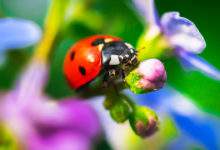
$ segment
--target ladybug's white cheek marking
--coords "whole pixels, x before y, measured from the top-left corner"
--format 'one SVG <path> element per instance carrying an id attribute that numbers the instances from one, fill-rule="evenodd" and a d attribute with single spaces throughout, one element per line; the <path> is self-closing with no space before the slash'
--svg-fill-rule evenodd
<path id="1" fill-rule="evenodd" d="M 119 65 L 120 63 L 120 61 L 118 55 L 111 55 L 111 59 L 109 63 L 109 65 Z"/>

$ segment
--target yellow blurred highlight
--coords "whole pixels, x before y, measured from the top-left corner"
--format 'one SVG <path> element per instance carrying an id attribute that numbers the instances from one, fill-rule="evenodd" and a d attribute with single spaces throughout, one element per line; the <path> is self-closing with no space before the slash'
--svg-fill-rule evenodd
<path id="1" fill-rule="evenodd" d="M 170 47 L 167 40 L 161 33 L 161 32 L 156 29 L 153 29 L 152 31 L 151 27 L 149 30 L 148 28 L 140 38 L 139 38 L 137 46 L 138 53 L 138 57 L 139 61 L 143 61 L 147 59 L 154 58 L 159 58 L 163 56 L 164 54 L 167 54 L 167 51 L 170 50 Z M 166 53 L 165 52 L 166 50 Z"/>
<path id="2" fill-rule="evenodd" d="M 7 128 L 7 126 L 3 123 L 1 123 L 0 126 L 0 150 L 21 150 L 25 149 L 21 147 L 21 145 L 18 140 L 20 138 L 18 138 L 13 134 L 12 133 L 11 129 Z"/>

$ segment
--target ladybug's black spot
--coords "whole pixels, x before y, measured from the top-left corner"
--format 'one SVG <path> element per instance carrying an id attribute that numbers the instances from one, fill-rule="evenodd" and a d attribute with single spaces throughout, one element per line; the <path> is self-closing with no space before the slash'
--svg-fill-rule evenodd
<path id="1" fill-rule="evenodd" d="M 70 54 L 70 56 L 71 62 L 73 60 L 75 56 L 75 52 L 73 50 Z"/>
<path id="2" fill-rule="evenodd" d="M 84 67 L 80 66 L 79 65 L 79 69 L 78 67 L 80 73 L 83 75 L 86 75 L 86 69 Z"/>
<path id="3" fill-rule="evenodd" d="M 92 42 L 92 46 L 96 46 L 100 44 L 104 44 L 105 43 L 104 38 L 100 38 L 96 39 L 96 40 Z"/>

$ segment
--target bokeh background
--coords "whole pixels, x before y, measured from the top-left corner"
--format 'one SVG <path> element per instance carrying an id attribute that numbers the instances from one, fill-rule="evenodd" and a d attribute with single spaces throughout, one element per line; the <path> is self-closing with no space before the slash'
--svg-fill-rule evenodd
<path id="1" fill-rule="evenodd" d="M 169 105 L 169 109 L 177 106 L 167 99 L 185 99 L 199 112 L 195 115 L 190 115 L 184 107 L 188 106 L 183 105 L 177 109 L 183 110 L 179 114 L 172 110 L 170 114 L 164 116 L 163 111 L 158 110 L 159 114 L 161 118 L 169 118 L 163 122 L 168 122 L 169 129 L 163 132 L 163 136 L 147 139 L 143 141 L 135 138 L 132 140 L 133 135 L 131 133 L 131 142 L 127 142 L 118 144 L 130 145 L 130 149 L 209 149 L 220 149 L 220 139 L 219 135 L 220 131 L 220 82 L 209 78 L 198 72 L 186 72 L 175 58 L 171 58 L 164 61 L 165 66 L 167 70 L 168 80 L 167 86 L 161 91 L 151 94 L 138 96 L 132 95 L 139 103 L 155 108 L 159 106 L 163 109 Z M 130 0 L 91 0 L 87 12 L 81 12 L 81 16 L 77 18 L 70 24 L 71 28 L 63 29 L 60 39 L 55 47 L 51 58 L 50 77 L 45 92 L 52 97 L 59 98 L 74 95 L 74 91 L 69 88 L 66 83 L 62 71 L 62 66 L 64 57 L 68 48 L 76 41 L 84 37 L 98 33 L 114 35 L 120 37 L 134 45 L 136 45 L 138 38 L 144 30 L 144 20 L 137 12 L 132 4 Z M 178 11 L 183 16 L 193 21 L 197 26 L 207 42 L 207 47 L 201 56 L 216 67 L 220 69 L 220 29 L 219 31 L 220 23 L 220 2 L 216 0 L 209 1 L 187 0 L 183 1 L 173 0 L 157 0 L 156 5 L 160 14 L 170 11 Z M 16 17 L 28 19 L 34 21 L 42 27 L 50 1 L 46 0 L 0 0 L 0 17 Z M 32 54 L 32 47 L 28 47 L 22 51 L 12 50 L 7 53 L 7 61 L 0 68 L 0 90 L 7 90 L 11 88 L 17 76 L 22 70 Z M 110 140 L 108 148 L 106 147 L 103 149 L 109 149 L 114 146 L 110 136 L 107 136 Z M 157 145 L 157 141 L 161 147 L 151 146 Z M 142 146 L 132 147 L 131 144 Z M 182 96 L 172 96 L 177 93 Z M 156 100 L 158 96 L 161 100 Z M 160 101 L 166 101 L 166 104 Z M 171 129 L 169 128 L 175 128 L 175 131 Z"/>

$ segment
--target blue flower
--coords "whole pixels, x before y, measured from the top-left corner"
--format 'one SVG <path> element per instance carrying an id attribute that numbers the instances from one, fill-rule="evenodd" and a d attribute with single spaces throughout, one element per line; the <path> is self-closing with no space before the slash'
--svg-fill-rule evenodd
<path id="1" fill-rule="evenodd" d="M 167 145 L 171 149 L 180 148 L 180 143 L 182 148 L 183 149 L 193 144 L 201 146 L 209 150 L 215 150 L 220 148 L 218 141 L 220 133 L 219 129 L 220 123 L 219 119 L 215 117 L 200 111 L 188 98 L 184 96 L 180 93 L 168 86 L 158 91 L 142 95 L 135 95 L 130 92 L 128 93 L 134 98 L 142 105 L 146 105 L 154 109 L 158 113 L 161 118 L 165 114 L 169 114 L 175 122 L 180 134 L 179 137 Z M 183 140 L 187 142 L 182 143 Z"/>
<path id="2" fill-rule="evenodd" d="M 199 145 L 206 149 L 212 150 L 219 149 L 220 146 L 218 141 L 219 137 L 219 129 L 220 123 L 219 119 L 215 118 L 210 115 L 200 111 L 189 99 L 182 95 L 178 92 L 170 87 L 166 87 L 163 89 L 155 92 L 142 95 L 133 95 L 142 105 L 146 105 L 156 110 L 159 114 L 159 116 L 163 116 L 165 114 L 169 114 L 173 118 L 180 133 L 180 137 L 174 140 L 168 149 L 187 149 L 194 144 Z M 203 37 L 199 31 L 195 24 L 186 18 L 180 16 L 179 12 L 168 12 L 162 15 L 160 20 L 154 5 L 154 0 L 134 0 L 134 4 L 143 15 L 147 23 L 149 24 L 148 29 L 148 35 L 152 39 L 157 36 L 162 35 L 166 40 L 173 53 L 180 61 L 186 69 L 195 70 L 205 73 L 208 76 L 217 80 L 220 80 L 220 71 L 206 61 L 202 58 L 198 56 L 206 47 L 206 43 Z"/>
<path id="3" fill-rule="evenodd" d="M 220 80 L 220 71 L 196 54 L 200 54 L 206 47 L 206 43 L 203 37 L 194 23 L 189 20 L 185 18 L 180 16 L 179 12 L 168 12 L 162 15 L 160 20 L 154 5 L 154 0 L 134 0 L 134 4 L 138 9 L 145 17 L 146 22 L 148 22 L 149 26 L 148 34 L 152 37 L 155 37 L 160 34 L 164 36 L 169 46 L 169 47 L 173 49 L 173 54 L 179 59 L 185 69 L 190 70 L 195 70 L 199 71 L 216 80 Z"/>
<path id="4" fill-rule="evenodd" d="M 0 19 L 0 62 L 2 63 L 5 58 L 4 55 L 7 50 L 14 49 L 24 48 L 28 46 L 30 46 L 38 42 L 41 37 L 41 31 L 40 27 L 33 22 L 28 20 L 12 18 L 4 18 Z"/>

